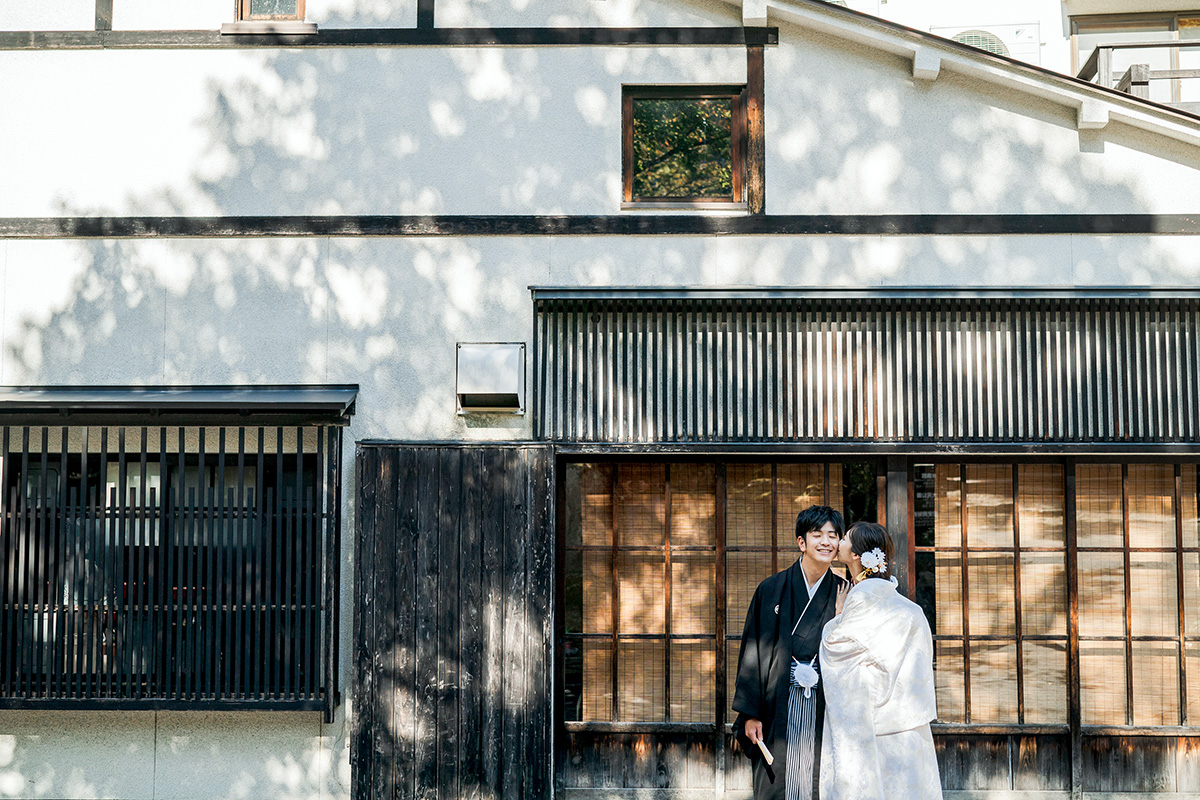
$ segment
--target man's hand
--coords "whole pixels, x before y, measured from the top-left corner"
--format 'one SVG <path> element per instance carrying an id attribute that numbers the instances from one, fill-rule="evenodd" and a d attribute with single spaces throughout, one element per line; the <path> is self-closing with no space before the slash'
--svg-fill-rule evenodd
<path id="1" fill-rule="evenodd" d="M 753 718 L 746 719 L 744 727 L 745 734 L 752 744 L 756 745 L 762 739 L 763 731 L 763 725 L 761 721 Z"/>
<path id="2" fill-rule="evenodd" d="M 837 588 L 835 614 L 839 615 L 842 613 L 846 597 L 850 588 L 850 584 L 847 582 L 842 584 Z"/>

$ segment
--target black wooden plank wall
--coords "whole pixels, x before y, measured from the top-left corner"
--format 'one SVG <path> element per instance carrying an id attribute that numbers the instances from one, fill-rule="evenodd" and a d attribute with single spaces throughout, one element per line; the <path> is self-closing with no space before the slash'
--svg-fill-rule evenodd
<path id="1" fill-rule="evenodd" d="M 418 446 L 371 443 L 358 446 L 355 562 L 353 800 L 464 798 L 468 800 L 546 798 L 552 793 L 552 604 L 554 582 L 553 463 L 550 448 L 537 446 Z"/>

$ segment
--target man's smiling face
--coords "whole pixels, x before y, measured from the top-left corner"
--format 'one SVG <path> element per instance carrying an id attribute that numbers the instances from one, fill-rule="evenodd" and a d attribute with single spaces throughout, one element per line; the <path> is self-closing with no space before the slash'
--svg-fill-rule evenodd
<path id="1" fill-rule="evenodd" d="M 838 556 L 840 538 L 833 522 L 827 522 L 819 529 L 810 531 L 804 536 L 799 538 L 798 542 L 803 554 L 803 558 L 808 560 L 812 565 L 827 568 Z"/>

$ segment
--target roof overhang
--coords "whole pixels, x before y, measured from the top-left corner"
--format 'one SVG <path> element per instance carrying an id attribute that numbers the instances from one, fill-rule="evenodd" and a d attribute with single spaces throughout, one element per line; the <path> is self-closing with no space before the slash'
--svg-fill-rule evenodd
<path id="1" fill-rule="evenodd" d="M 819 0 L 741 0 L 744 20 L 748 24 L 766 24 L 768 20 L 787 22 L 824 34 L 874 48 L 910 60 L 914 80 L 934 81 L 945 71 L 1026 93 L 1074 110 L 1079 130 L 1100 130 L 1115 121 L 1194 145 L 1200 145 L 1200 116 L 1090 83 L 1083 80 L 975 48 L 923 31 Z"/>
<path id="2" fill-rule="evenodd" d="M 821 286 L 807 287 L 785 286 L 534 286 L 529 287 L 533 300 L 682 300 L 705 299 L 740 300 L 795 299 L 808 300 L 971 300 L 1200 300 L 1200 288 L 1192 286 L 892 286 Z"/>
<path id="3" fill-rule="evenodd" d="M 330 385 L 108 386 L 0 386 L 0 425 L 77 425 L 92 424 L 115 425 L 346 425 L 354 412 L 358 384 Z"/>

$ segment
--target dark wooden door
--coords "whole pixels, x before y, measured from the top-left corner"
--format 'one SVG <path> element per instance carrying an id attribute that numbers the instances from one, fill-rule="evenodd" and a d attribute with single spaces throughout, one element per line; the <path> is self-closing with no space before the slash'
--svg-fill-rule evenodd
<path id="1" fill-rule="evenodd" d="M 393 798 L 544 798 L 552 794 L 552 604 L 554 582 L 553 459 L 550 447 L 518 445 L 405 445 L 369 443 L 358 446 L 354 596 L 354 726 L 351 752 L 354 800 L 389 800 Z"/>

